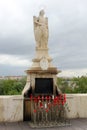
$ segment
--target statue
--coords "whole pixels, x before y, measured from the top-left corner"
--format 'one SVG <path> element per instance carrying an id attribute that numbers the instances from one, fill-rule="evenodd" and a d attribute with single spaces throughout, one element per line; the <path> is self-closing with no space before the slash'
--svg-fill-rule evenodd
<path id="1" fill-rule="evenodd" d="M 41 10 L 38 17 L 34 16 L 33 18 L 34 22 L 34 32 L 36 43 L 36 47 L 39 48 L 47 48 L 48 40 L 48 34 L 49 36 L 48 31 L 48 18 L 46 17 L 44 17 L 44 10 Z"/>

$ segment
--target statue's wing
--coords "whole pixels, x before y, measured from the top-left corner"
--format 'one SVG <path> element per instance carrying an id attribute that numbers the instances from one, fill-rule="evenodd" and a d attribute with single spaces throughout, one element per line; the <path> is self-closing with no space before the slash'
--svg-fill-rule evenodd
<path id="1" fill-rule="evenodd" d="M 48 22 L 48 18 L 46 16 L 45 21 L 45 22 L 47 29 L 47 35 L 46 33 L 48 39 L 49 37 L 49 33 Z"/>
<path id="2" fill-rule="evenodd" d="M 48 19 L 49 18 L 45 17 L 45 22 L 48 27 Z"/>
<path id="3" fill-rule="evenodd" d="M 39 27 L 37 23 L 38 21 L 38 17 L 34 16 L 33 18 L 34 28 L 34 33 L 35 39 L 37 43 L 40 41 L 40 31 Z"/>
<path id="4" fill-rule="evenodd" d="M 35 31 L 38 25 L 37 26 L 38 17 L 34 16 L 33 19 L 34 27 L 34 31 Z"/>

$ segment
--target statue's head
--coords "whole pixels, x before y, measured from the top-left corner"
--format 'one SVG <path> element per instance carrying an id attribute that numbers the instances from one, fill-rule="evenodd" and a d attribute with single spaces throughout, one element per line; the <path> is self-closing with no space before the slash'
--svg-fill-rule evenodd
<path id="1" fill-rule="evenodd" d="M 44 16 L 45 13 L 43 9 L 39 12 L 40 17 L 41 16 Z"/>

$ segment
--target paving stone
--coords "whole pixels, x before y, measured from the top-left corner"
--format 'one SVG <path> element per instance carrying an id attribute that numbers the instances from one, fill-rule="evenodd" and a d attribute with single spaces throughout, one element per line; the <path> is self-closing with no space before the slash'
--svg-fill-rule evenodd
<path id="1" fill-rule="evenodd" d="M 53 128 L 43 128 L 39 129 L 40 130 L 87 130 L 87 119 L 72 119 L 71 122 L 72 125 L 70 126 L 59 127 Z M 29 124 L 29 122 L 16 122 L 14 123 L 0 123 L 0 130 L 38 130 L 38 129 L 38 128 L 34 128 L 36 129 L 30 127 Z"/>

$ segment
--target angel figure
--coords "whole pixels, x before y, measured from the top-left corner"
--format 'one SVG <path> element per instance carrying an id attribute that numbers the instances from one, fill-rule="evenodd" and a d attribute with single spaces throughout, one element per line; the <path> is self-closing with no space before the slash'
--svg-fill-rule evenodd
<path id="1" fill-rule="evenodd" d="M 44 17 L 44 13 L 45 15 L 44 10 L 42 10 L 39 12 L 39 16 L 38 17 L 34 16 L 33 18 L 34 24 L 34 32 L 36 43 L 36 47 L 39 48 L 47 48 L 48 40 L 48 36 L 49 38 L 48 34 L 49 36 L 48 31 L 48 18 L 46 17 Z"/>

